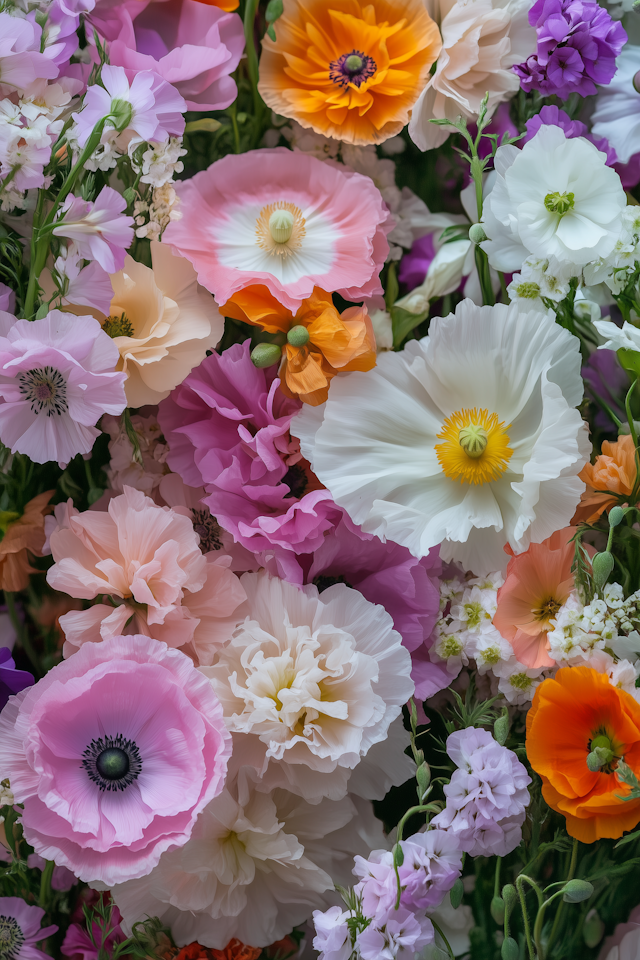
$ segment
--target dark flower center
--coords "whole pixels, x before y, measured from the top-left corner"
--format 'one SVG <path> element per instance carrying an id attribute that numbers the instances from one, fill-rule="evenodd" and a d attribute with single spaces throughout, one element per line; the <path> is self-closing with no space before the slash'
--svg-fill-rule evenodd
<path id="1" fill-rule="evenodd" d="M 192 509 L 192 520 L 194 529 L 200 540 L 200 550 L 204 554 L 214 550 L 222 549 L 221 530 L 216 518 L 212 516 L 207 507 L 200 509 Z"/>
<path id="2" fill-rule="evenodd" d="M 68 406 L 66 396 L 67 381 L 58 370 L 50 366 L 46 366 L 41 368 L 33 369 L 22 374 L 18 378 L 20 392 L 25 400 L 30 403 L 32 412 L 38 414 L 43 413 L 50 418 L 53 414 L 61 415 L 68 412 Z"/>
<path id="3" fill-rule="evenodd" d="M 353 587 L 352 586 L 343 575 L 337 576 L 323 575 L 319 575 L 314 578 L 313 583 L 317 588 L 319 593 L 321 593 L 329 587 L 339 583 L 344 584 L 349 587 Z"/>
<path id="4" fill-rule="evenodd" d="M 132 323 L 126 316 L 124 312 L 119 316 L 110 316 L 103 322 L 103 331 L 111 338 L 122 336 L 132 337 L 134 334 L 134 329 Z"/>
<path id="5" fill-rule="evenodd" d="M 293 498 L 300 499 L 304 493 L 308 483 L 308 477 L 303 467 L 298 464 L 294 464 L 287 471 L 282 480 L 283 483 L 289 487 L 289 493 L 285 495 L 285 498 Z"/>
<path id="6" fill-rule="evenodd" d="M 142 761 L 140 757 L 138 748 L 134 741 L 124 738 L 121 733 L 114 737 L 106 737 L 93 740 L 83 753 L 82 765 L 91 780 L 96 783 L 101 791 L 121 791 L 126 789 L 139 775 L 142 768 Z"/>
<path id="7" fill-rule="evenodd" d="M 377 66 L 374 60 L 360 51 L 353 50 L 349 53 L 343 55 L 337 60 L 331 62 L 329 66 L 331 80 L 342 87 L 347 87 L 351 82 L 358 88 L 375 74 Z"/>
<path id="8" fill-rule="evenodd" d="M 15 918 L 0 915 L 0 960 L 13 960 L 20 956 L 21 948 L 25 938 L 20 927 Z"/>

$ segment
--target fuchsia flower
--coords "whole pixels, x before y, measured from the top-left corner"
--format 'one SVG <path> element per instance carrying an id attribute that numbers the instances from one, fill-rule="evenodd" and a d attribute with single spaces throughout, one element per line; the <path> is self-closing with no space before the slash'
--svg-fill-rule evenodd
<path id="1" fill-rule="evenodd" d="M 57 226 L 52 231 L 54 235 L 69 238 L 75 241 L 79 255 L 84 259 L 97 261 L 107 273 L 112 274 L 123 268 L 125 259 L 125 252 L 132 242 L 134 234 L 133 228 L 134 218 L 122 214 L 128 203 L 116 190 L 104 186 L 94 202 L 86 201 L 72 194 L 68 195 L 56 217 Z"/>
<path id="2" fill-rule="evenodd" d="M 378 276 L 389 251 L 386 235 L 395 223 L 372 179 L 345 168 L 283 147 L 226 156 L 190 179 L 174 184 L 181 203 L 181 219 L 170 222 L 162 239 L 194 264 L 200 283 L 212 292 L 221 306 L 237 291 L 251 284 L 264 284 L 283 306 L 295 313 L 303 300 L 311 296 L 315 285 L 328 292 L 338 291 L 348 300 L 360 300 L 383 293 Z"/>
<path id="3" fill-rule="evenodd" d="M 226 13 L 214 6 L 194 0 L 167 0 L 161 4 L 142 0 L 129 0 L 109 10 L 98 9 L 91 19 L 98 31 L 109 43 L 110 63 L 124 67 L 130 77 L 141 71 L 151 71 L 174 86 L 185 99 L 187 108 L 196 111 L 224 109 L 236 99 L 237 86 L 230 75 L 237 67 L 244 48 L 244 32 L 240 17 L 234 13 Z"/>
<path id="4" fill-rule="evenodd" d="M 11 699 L 0 716 L 0 768 L 9 779 L 16 802 L 24 805 L 22 820 L 25 838 L 40 856 L 67 867 L 82 880 L 111 885 L 148 874 L 158 862 L 163 851 L 182 846 L 189 839 L 198 814 L 223 788 L 231 742 L 224 724 L 221 707 L 208 681 L 183 654 L 145 636 L 116 637 L 99 644 L 85 644 L 76 655 L 54 667 L 33 687 Z"/>
<path id="5" fill-rule="evenodd" d="M 18 320 L 11 327 L 5 324 L 0 337 L 0 405 L 0 440 L 14 452 L 24 453 L 37 464 L 55 460 L 65 465 L 78 453 L 89 453 L 99 432 L 94 426 L 104 413 L 120 414 L 126 405 L 123 385 L 126 374 L 113 372 L 119 355 L 116 345 L 102 330 L 99 323 L 90 316 L 78 317 L 55 310 L 46 317 L 37 321 Z"/>
<path id="6" fill-rule="evenodd" d="M 124 68 L 104 63 L 101 73 L 102 85 L 94 84 L 89 87 L 85 96 L 83 109 L 78 113 L 72 115 L 77 125 L 77 140 L 81 147 L 85 145 L 97 123 L 112 112 L 115 104 L 121 115 L 124 103 L 130 106 L 131 116 L 125 130 L 144 141 L 165 141 L 171 135 L 183 135 L 185 124 L 183 114 L 187 107 L 184 100 L 173 86 L 149 70 L 137 72 L 130 84 Z"/>
<path id="7" fill-rule="evenodd" d="M 37 943 L 57 932 L 58 928 L 55 924 L 44 928 L 40 926 L 45 913 L 44 908 L 28 905 L 23 899 L 16 897 L 0 897 L 0 947 L 3 957 L 11 960 L 48 960 L 49 955 L 36 947 Z"/>

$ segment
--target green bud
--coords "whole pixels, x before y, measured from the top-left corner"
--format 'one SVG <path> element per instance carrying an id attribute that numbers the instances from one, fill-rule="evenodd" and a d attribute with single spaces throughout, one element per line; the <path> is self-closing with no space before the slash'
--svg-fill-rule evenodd
<path id="1" fill-rule="evenodd" d="M 281 356 L 281 348 L 277 345 L 272 343 L 264 342 L 256 345 L 250 354 L 252 363 L 258 368 L 264 368 L 271 367 L 279 361 Z"/>
<path id="2" fill-rule="evenodd" d="M 402 847 L 400 843 L 396 843 L 393 849 L 393 854 L 394 864 L 399 867 L 403 865 L 404 861 L 404 853 Z"/>
<path id="3" fill-rule="evenodd" d="M 622 521 L 624 517 L 624 511 L 622 507 L 616 505 L 610 510 L 609 515 L 609 525 L 611 529 L 619 525 Z"/>
<path id="4" fill-rule="evenodd" d="M 290 345 L 297 347 L 301 347 L 308 343 L 310 336 L 307 328 L 303 325 L 295 325 L 287 332 L 287 340 Z"/>
<path id="5" fill-rule="evenodd" d="M 210 133 L 216 132 L 222 125 L 218 120 L 211 118 L 204 118 L 197 120 L 188 122 L 185 127 L 185 134 L 189 134 L 201 132 Z"/>
<path id="6" fill-rule="evenodd" d="M 599 591 L 606 583 L 614 567 L 614 560 L 613 556 L 610 552 L 606 550 L 595 555 L 592 560 L 592 564 L 593 578 Z"/>
<path id="7" fill-rule="evenodd" d="M 361 57 L 356 54 L 352 54 L 348 56 L 345 62 L 345 66 L 348 71 L 354 73 L 359 71 L 363 69 L 364 62 Z"/>
<path id="8" fill-rule="evenodd" d="M 592 884 L 587 881 L 578 879 L 571 879 L 565 886 L 563 890 L 563 901 L 570 903 L 578 903 L 589 899 L 593 893 L 594 889 Z"/>
<path id="9" fill-rule="evenodd" d="M 431 775 L 429 765 L 424 761 L 417 769 L 416 774 L 419 790 L 419 798 L 421 801 L 429 787 L 431 779 Z"/>
<path id="10" fill-rule="evenodd" d="M 505 904 L 503 899 L 498 896 L 493 896 L 490 907 L 491 916 L 497 925 L 502 926 L 505 915 Z"/>
<path id="11" fill-rule="evenodd" d="M 511 937 L 507 937 L 503 942 L 501 948 L 501 956 L 502 960 L 519 960 L 520 953 L 517 942 Z"/>
<path id="12" fill-rule="evenodd" d="M 111 103 L 109 115 L 116 130 L 121 131 L 125 130 L 131 122 L 133 111 L 131 103 L 127 101 L 118 99 L 113 99 Z"/>
<path id="13" fill-rule="evenodd" d="M 505 904 L 506 910 L 510 912 L 516 904 L 518 897 L 515 886 L 511 884 L 505 884 L 502 889 L 502 898 Z"/>
<path id="14" fill-rule="evenodd" d="M 456 881 L 450 892 L 450 901 L 453 908 L 456 909 L 460 906 L 464 895 L 464 890 L 463 883 L 460 876 Z"/>
<path id="15" fill-rule="evenodd" d="M 494 737 L 501 746 L 504 746 L 508 738 L 510 729 L 510 722 L 508 710 L 503 708 L 502 714 L 494 723 Z"/>
<path id="16" fill-rule="evenodd" d="M 615 756 L 612 750 L 606 747 L 601 746 L 597 746 L 588 754 L 586 762 L 588 769 L 594 773 L 611 763 Z"/>
<path id="17" fill-rule="evenodd" d="M 471 225 L 469 229 L 469 238 L 473 243 L 478 244 L 486 240 L 487 240 L 487 236 L 481 223 L 476 223 Z"/>
<path id="18" fill-rule="evenodd" d="M 586 945 L 590 948 L 596 947 L 603 937 L 605 927 L 603 922 L 594 908 L 587 913 L 583 923 L 583 938 Z"/>

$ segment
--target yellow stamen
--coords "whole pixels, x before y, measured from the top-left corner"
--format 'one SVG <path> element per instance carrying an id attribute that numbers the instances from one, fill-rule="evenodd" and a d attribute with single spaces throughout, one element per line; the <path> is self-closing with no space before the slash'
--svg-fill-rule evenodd
<path id="1" fill-rule="evenodd" d="M 441 431 L 436 436 L 444 442 L 435 446 L 436 455 L 444 473 L 448 478 L 475 485 L 495 481 L 505 472 L 513 452 L 509 446 L 509 437 L 504 422 L 499 422 L 497 414 L 484 409 L 473 408 L 457 411 L 445 419 Z"/>

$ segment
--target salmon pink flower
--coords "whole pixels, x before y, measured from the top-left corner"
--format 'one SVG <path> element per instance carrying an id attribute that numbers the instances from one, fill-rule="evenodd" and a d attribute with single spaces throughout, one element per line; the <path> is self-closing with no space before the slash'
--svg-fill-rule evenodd
<path id="1" fill-rule="evenodd" d="M 200 283 L 213 293 L 221 308 L 233 294 L 249 285 L 263 284 L 282 305 L 294 313 L 317 286 L 328 292 L 338 291 L 348 300 L 359 300 L 383 293 L 378 276 L 388 254 L 386 234 L 394 224 L 378 189 L 370 178 L 282 147 L 226 156 L 188 180 L 174 184 L 181 203 L 181 218 L 168 224 L 162 239 L 194 264 Z"/>
<path id="2" fill-rule="evenodd" d="M 67 867 L 82 880 L 111 885 L 148 874 L 164 852 L 186 844 L 199 813 L 223 788 L 231 742 L 223 721 L 221 707 L 208 682 L 185 655 L 145 636 L 115 637 L 100 644 L 86 644 L 74 657 L 55 666 L 34 686 L 12 698 L 0 715 L 0 768 L 9 779 L 16 803 L 23 804 L 22 822 L 25 838 L 41 857 Z"/>

